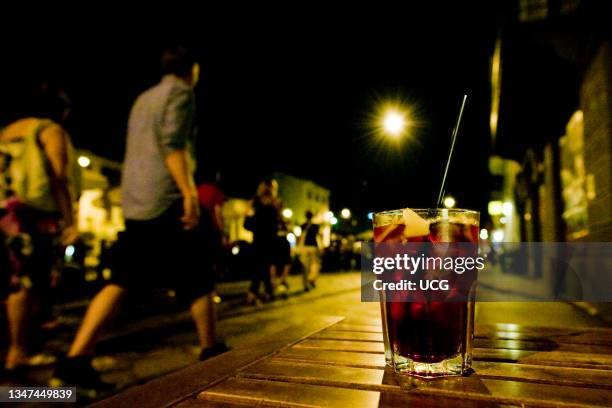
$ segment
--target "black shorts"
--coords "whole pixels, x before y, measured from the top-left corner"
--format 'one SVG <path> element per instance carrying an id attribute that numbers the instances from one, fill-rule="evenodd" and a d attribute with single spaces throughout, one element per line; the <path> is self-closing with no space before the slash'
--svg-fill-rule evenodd
<path id="1" fill-rule="evenodd" d="M 283 266 L 291 263 L 291 249 L 290 244 L 286 237 L 280 235 L 277 239 L 275 263 L 279 266 Z"/>
<path id="2" fill-rule="evenodd" d="M 209 238 L 201 226 L 186 232 L 180 219 L 182 215 L 182 202 L 178 201 L 158 217 L 150 220 L 126 220 L 126 230 L 120 234 L 111 264 L 112 272 L 110 282 L 132 291 L 148 290 L 162 288 L 173 289 L 181 300 L 191 301 L 214 291 L 214 278 L 210 251 L 206 250 Z"/>

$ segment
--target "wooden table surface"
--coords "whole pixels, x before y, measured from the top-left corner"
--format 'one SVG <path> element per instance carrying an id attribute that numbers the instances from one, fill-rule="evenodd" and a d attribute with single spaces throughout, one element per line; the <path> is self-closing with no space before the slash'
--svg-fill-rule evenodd
<path id="1" fill-rule="evenodd" d="M 468 377 L 451 377 L 427 380 L 397 375 L 385 366 L 380 319 L 369 317 L 314 317 L 309 324 L 281 333 L 265 342 L 235 349 L 225 354 L 130 390 L 101 402 L 97 406 L 206 407 L 242 407 L 246 406 L 295 407 L 383 407 L 406 406 L 433 407 L 494 407 L 517 406 L 553 407 L 612 407 L 612 329 L 598 328 L 579 329 L 530 327 L 507 324 L 477 326 L 473 367 L 476 373 Z"/>

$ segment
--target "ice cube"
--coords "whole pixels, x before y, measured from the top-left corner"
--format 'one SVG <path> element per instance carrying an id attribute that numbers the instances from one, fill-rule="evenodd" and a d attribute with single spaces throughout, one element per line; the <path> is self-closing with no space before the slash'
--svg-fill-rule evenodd
<path id="1" fill-rule="evenodd" d="M 429 234 L 429 222 L 421 217 L 415 212 L 410 209 L 403 209 L 403 217 L 405 226 L 404 231 L 404 236 L 407 238 L 415 237 L 428 236 Z"/>

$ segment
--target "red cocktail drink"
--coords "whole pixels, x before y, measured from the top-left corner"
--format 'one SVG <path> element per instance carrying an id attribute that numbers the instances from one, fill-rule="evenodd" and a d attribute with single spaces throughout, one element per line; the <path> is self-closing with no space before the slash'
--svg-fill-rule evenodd
<path id="1" fill-rule="evenodd" d="M 476 269 L 457 274 L 452 271 L 441 271 L 431 267 L 415 275 L 421 280 L 428 280 L 427 276 L 442 276 L 450 282 L 450 288 L 445 291 L 429 292 L 418 287 L 413 291 L 384 293 L 386 322 L 383 326 L 387 331 L 389 349 L 396 372 L 428 377 L 465 374 L 470 368 L 473 336 L 474 308 L 474 292 L 476 277 Z M 476 258 L 479 228 L 479 214 L 473 211 L 437 209 L 433 210 L 401 210 L 376 213 L 374 219 L 374 239 L 377 244 L 404 244 L 407 249 L 418 248 L 423 257 L 432 254 L 442 247 L 454 258 Z M 405 272 L 391 272 L 390 278 L 399 280 L 398 275 Z M 390 251 L 391 246 L 384 246 L 383 251 Z M 443 243 L 463 243 L 450 246 Z"/>

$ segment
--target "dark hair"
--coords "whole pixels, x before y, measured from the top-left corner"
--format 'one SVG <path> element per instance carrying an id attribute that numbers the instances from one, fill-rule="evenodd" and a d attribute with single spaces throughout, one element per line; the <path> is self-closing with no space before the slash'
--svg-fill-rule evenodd
<path id="1" fill-rule="evenodd" d="M 188 76 L 192 73 L 193 66 L 196 62 L 195 55 L 188 48 L 181 46 L 173 46 L 167 48 L 163 51 L 161 61 L 162 71 L 164 75 L 168 74 L 172 74 L 183 77 Z"/>
<path id="2" fill-rule="evenodd" d="M 35 87 L 30 100 L 24 108 L 24 116 L 30 116 L 49 119 L 59 123 L 63 121 L 66 110 L 70 108 L 70 101 L 64 90 L 58 86 L 48 82 L 44 82 Z"/>
<path id="3" fill-rule="evenodd" d="M 313 214 L 312 211 L 308 210 L 309 211 L 306 211 L 305 215 L 307 220 L 311 220 L 313 218 Z"/>

